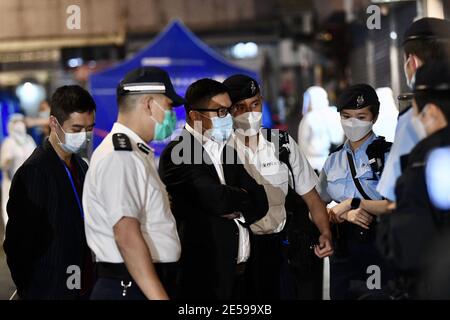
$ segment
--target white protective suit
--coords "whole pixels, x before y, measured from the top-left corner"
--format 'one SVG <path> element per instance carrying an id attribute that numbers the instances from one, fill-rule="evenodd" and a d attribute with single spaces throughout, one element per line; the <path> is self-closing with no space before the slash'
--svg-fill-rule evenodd
<path id="1" fill-rule="evenodd" d="M 4 226 L 6 226 L 7 220 L 6 206 L 9 198 L 9 191 L 13 175 L 14 175 L 17 170 L 31 154 L 36 147 L 36 145 L 32 137 L 27 134 L 26 127 L 21 114 L 13 114 L 8 121 L 8 130 L 9 136 L 5 138 L 1 146 L 0 153 L 0 166 L 2 170 L 2 196 L 1 200 L 2 204 L 2 215 Z"/>
<path id="2" fill-rule="evenodd" d="M 376 91 L 377 95 L 380 102 L 380 110 L 379 114 L 378 119 L 374 125 L 373 130 L 376 135 L 385 137 L 386 141 L 393 142 L 394 140 L 397 123 L 399 112 L 396 104 L 394 98 L 392 89 L 387 87 L 377 88 Z"/>
<path id="3" fill-rule="evenodd" d="M 343 143 L 344 133 L 340 121 L 340 116 L 335 107 L 330 107 L 327 93 L 322 87 L 316 86 L 312 86 L 305 91 L 303 101 L 303 117 L 299 125 L 298 136 L 298 142 L 310 164 L 316 170 L 320 172 L 329 154 L 331 145 L 339 145 Z"/>

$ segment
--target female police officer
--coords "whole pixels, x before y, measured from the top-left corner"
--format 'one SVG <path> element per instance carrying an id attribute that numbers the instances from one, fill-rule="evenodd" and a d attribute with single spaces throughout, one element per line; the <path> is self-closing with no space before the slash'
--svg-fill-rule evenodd
<path id="1" fill-rule="evenodd" d="M 378 137 L 373 133 L 372 128 L 377 119 L 379 111 L 379 101 L 375 91 L 371 86 L 364 84 L 358 84 L 350 87 L 342 93 L 338 100 L 337 106 L 341 117 L 341 123 L 347 139 L 344 144 L 329 156 L 321 172 L 317 189 L 323 201 L 327 203 L 335 202 L 340 203 L 329 210 L 330 220 L 334 223 L 335 255 L 330 258 L 330 295 L 332 299 L 355 299 L 368 292 L 368 279 L 371 274 L 368 266 L 379 266 L 381 271 L 381 279 L 383 283 L 390 277 L 386 267 L 382 266 L 382 262 L 375 248 L 375 221 L 373 217 L 388 212 L 388 202 L 382 198 L 376 190 L 377 184 L 388 152 L 391 144 L 386 142 L 383 137 Z M 375 288 L 380 289 L 377 278 L 373 284 Z"/>

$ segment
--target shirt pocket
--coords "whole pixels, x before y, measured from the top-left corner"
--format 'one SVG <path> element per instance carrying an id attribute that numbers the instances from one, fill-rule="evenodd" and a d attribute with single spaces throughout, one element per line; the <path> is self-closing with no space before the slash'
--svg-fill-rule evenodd
<path id="1" fill-rule="evenodd" d="M 288 177 L 287 172 L 281 171 L 280 170 L 280 174 L 273 175 L 267 176 L 262 176 L 262 185 L 264 186 L 268 201 L 269 206 L 284 205 L 284 200 L 287 194 L 288 188 Z"/>
<path id="2" fill-rule="evenodd" d="M 340 169 L 332 170 L 327 174 L 327 191 L 333 201 L 339 202 L 348 197 L 348 183 L 351 179 L 351 175 L 349 171 L 345 168 Z"/>

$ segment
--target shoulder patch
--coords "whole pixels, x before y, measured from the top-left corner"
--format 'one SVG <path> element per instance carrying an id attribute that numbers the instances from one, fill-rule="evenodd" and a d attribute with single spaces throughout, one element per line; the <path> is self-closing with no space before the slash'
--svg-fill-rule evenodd
<path id="1" fill-rule="evenodd" d="M 137 145 L 139 149 L 140 150 L 146 154 L 148 155 L 149 154 L 151 149 L 146 145 L 142 143 L 138 143 Z"/>
<path id="2" fill-rule="evenodd" d="M 115 133 L 117 134 L 113 134 L 112 140 L 113 140 L 114 149 L 117 151 L 132 151 L 132 147 L 129 137 L 122 133 Z"/>

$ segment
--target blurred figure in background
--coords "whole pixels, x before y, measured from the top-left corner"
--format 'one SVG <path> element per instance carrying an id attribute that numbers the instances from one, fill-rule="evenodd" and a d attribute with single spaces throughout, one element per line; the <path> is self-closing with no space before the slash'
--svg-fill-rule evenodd
<path id="1" fill-rule="evenodd" d="M 322 87 L 316 86 L 312 86 L 305 91 L 303 99 L 303 117 L 299 125 L 298 136 L 298 143 L 303 150 L 306 157 L 310 164 L 318 172 L 320 172 L 326 160 L 333 145 L 340 145 L 343 141 L 344 133 L 340 124 L 340 118 L 339 114 L 334 107 L 330 107 L 327 93 Z"/>
<path id="2" fill-rule="evenodd" d="M 32 137 L 27 134 L 26 127 L 24 121 L 24 116 L 21 114 L 13 114 L 10 118 L 8 124 L 8 130 L 9 136 L 3 141 L 0 152 L 0 165 L 3 177 L 2 184 L 2 216 L 5 229 L 7 221 L 6 206 L 9 196 L 9 190 L 11 185 L 11 181 L 16 171 L 31 154 L 35 148 L 36 145 Z"/>
<path id="3" fill-rule="evenodd" d="M 393 92 L 391 88 L 387 87 L 377 88 L 376 92 L 380 102 L 380 109 L 379 113 L 378 120 L 373 126 L 373 130 L 376 135 L 385 137 L 386 141 L 390 142 L 394 142 L 395 133 L 399 111 L 397 107 L 393 96 Z"/>
<path id="4" fill-rule="evenodd" d="M 50 132 L 49 122 L 50 112 L 50 106 L 47 100 L 42 100 L 39 106 L 39 112 L 37 117 L 28 117 L 24 118 L 27 128 L 34 128 L 35 132 L 38 136 L 37 140 L 42 141 L 49 136 Z"/>

